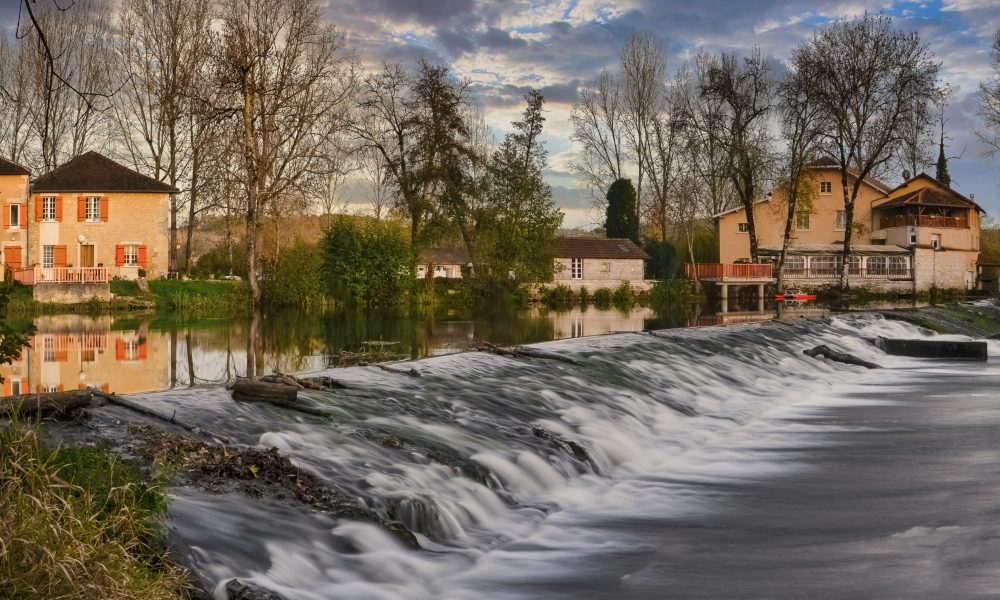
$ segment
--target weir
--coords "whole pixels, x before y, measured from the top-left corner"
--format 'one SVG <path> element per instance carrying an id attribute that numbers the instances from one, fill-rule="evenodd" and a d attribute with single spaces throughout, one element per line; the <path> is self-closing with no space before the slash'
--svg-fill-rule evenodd
<path id="1" fill-rule="evenodd" d="M 797 465 L 781 460 L 778 449 L 824 444 L 825 427 L 786 421 L 787 415 L 839 404 L 858 386 L 906 384 L 905 370 L 921 359 L 887 355 L 869 341 L 878 337 L 918 339 L 934 336 L 927 329 L 869 314 L 744 326 L 609 335 L 545 343 L 526 353 L 471 352 L 376 368 L 359 367 L 315 373 L 334 377 L 345 387 L 333 390 L 298 389 L 298 397 L 323 410 L 315 416 L 260 403 L 233 403 L 225 388 L 209 387 L 132 396 L 132 400 L 245 445 L 279 449 L 301 469 L 387 523 L 400 523 L 415 534 L 420 548 L 413 550 L 376 522 L 338 518 L 280 497 L 258 497 L 188 487 L 171 490 L 169 523 L 195 574 L 208 588 L 221 590 L 234 577 L 290 598 L 528 598 L 545 589 L 596 597 L 646 597 L 629 593 L 628 574 L 640 571 L 657 551 L 637 535 L 643 523 L 724 509 L 724 497 L 705 493 L 695 485 L 729 486 L 795 472 Z M 803 354 L 820 345 L 883 366 L 874 370 Z M 93 412 L 104 424 L 133 415 L 110 406 Z"/>

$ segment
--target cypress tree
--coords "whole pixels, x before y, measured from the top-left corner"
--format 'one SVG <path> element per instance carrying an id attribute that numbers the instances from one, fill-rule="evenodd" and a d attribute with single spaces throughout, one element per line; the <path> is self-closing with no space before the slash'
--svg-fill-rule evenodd
<path id="1" fill-rule="evenodd" d="M 606 196 L 607 202 L 605 228 L 608 238 L 627 238 L 638 244 L 639 240 L 639 221 L 637 212 L 636 193 L 630 179 L 618 179 L 610 187 Z"/>
<path id="2" fill-rule="evenodd" d="M 936 179 L 946 186 L 950 188 L 951 180 L 948 170 L 947 158 L 946 157 L 942 139 L 942 141 L 939 147 L 939 155 L 936 166 Z"/>

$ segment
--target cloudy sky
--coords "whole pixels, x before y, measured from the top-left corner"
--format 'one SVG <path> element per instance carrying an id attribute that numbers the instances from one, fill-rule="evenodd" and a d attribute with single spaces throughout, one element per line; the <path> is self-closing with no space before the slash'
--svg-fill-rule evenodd
<path id="1" fill-rule="evenodd" d="M 630 32 L 654 32 L 666 46 L 671 71 L 699 48 L 743 52 L 758 44 L 764 53 L 785 62 L 792 48 L 832 19 L 881 10 L 892 16 L 900 28 L 918 31 L 942 63 L 942 76 L 956 91 L 949 115 L 950 155 L 962 157 L 949 163 L 956 190 L 973 194 L 995 218 L 1000 212 L 1000 164 L 983 160 L 975 135 L 978 82 L 990 76 L 990 49 L 993 32 L 1000 27 L 1000 0 L 935 0 L 923 2 L 864 0 L 435 0 L 331 0 L 326 10 L 331 20 L 346 32 L 349 43 L 369 65 L 384 59 L 412 64 L 418 55 L 451 65 L 459 75 L 473 80 L 477 96 L 498 134 L 503 133 L 522 108 L 522 94 L 533 87 L 539 88 L 548 100 L 547 141 L 552 163 L 548 177 L 567 216 L 567 226 L 596 222 L 599 216 L 589 213 L 590 198 L 567 169 L 576 149 L 569 142 L 571 131 L 568 116 L 579 86 L 605 67 L 614 66 L 623 41 Z"/>
<path id="2" fill-rule="evenodd" d="M 473 81 L 476 95 L 499 137 L 523 108 L 522 95 L 533 87 L 541 89 L 547 99 L 547 142 L 552 164 L 547 176 L 571 226 L 586 225 L 600 220 L 589 209 L 592 200 L 567 168 L 574 155 L 568 116 L 580 85 L 592 79 L 601 68 L 614 66 L 623 41 L 632 32 L 654 32 L 666 46 L 671 72 L 700 47 L 713 51 L 726 50 L 743 52 L 756 45 L 780 63 L 786 60 L 792 48 L 830 20 L 881 10 L 892 16 L 900 28 L 918 31 L 942 63 L 942 78 L 953 86 L 956 93 L 948 114 L 949 156 L 962 156 L 949 164 L 956 189 L 974 196 L 995 217 L 1000 216 L 1000 163 L 984 160 L 974 134 L 977 125 L 978 83 L 991 75 L 990 58 L 991 36 L 1000 26 L 1000 0 L 930 0 L 921 2 L 880 0 L 320 0 L 330 20 L 346 33 L 348 42 L 365 64 L 376 66 L 382 60 L 399 61 L 411 66 L 419 56 L 450 65 L 457 74 Z M 19 0 L 0 0 L 0 24 L 16 21 Z"/>

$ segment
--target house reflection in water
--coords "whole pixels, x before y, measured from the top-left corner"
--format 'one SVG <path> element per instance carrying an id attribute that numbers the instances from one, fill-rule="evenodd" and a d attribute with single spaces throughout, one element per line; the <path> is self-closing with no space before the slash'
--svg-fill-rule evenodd
<path id="1" fill-rule="evenodd" d="M 112 330 L 112 317 L 90 317 L 78 315 L 55 315 L 41 317 L 36 320 L 36 332 L 28 338 L 29 345 L 11 365 L 0 365 L 0 373 L 4 378 L 4 395 L 61 391 L 91 387 L 122 394 L 161 390 L 170 386 L 169 360 L 170 340 L 168 335 L 160 332 L 149 332 L 145 324 L 133 330 Z"/>
<path id="2" fill-rule="evenodd" d="M 617 310 L 601 310 L 591 307 L 585 310 L 577 308 L 564 312 L 550 315 L 554 326 L 554 339 L 575 338 L 586 336 L 606 334 L 617 332 L 640 332 L 644 330 L 648 321 L 655 318 L 655 312 L 649 308 L 634 308 L 628 313 Z"/>

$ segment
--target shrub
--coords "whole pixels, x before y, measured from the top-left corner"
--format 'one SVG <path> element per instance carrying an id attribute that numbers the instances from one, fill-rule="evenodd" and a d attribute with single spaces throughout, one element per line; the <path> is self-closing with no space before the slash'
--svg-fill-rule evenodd
<path id="1" fill-rule="evenodd" d="M 635 301 L 635 293 L 632 287 L 627 281 L 623 281 L 612 293 L 611 298 L 612 303 L 618 308 L 624 309 L 631 308 Z"/>
<path id="2" fill-rule="evenodd" d="M 293 245 L 280 256 L 273 268 L 262 283 L 262 298 L 265 303 L 276 306 L 288 306 L 309 307 L 322 303 L 325 296 L 325 287 L 323 279 L 323 257 L 316 245 L 297 239 Z"/>
<path id="3" fill-rule="evenodd" d="M 231 248 L 223 241 L 197 259 L 190 273 L 192 277 L 203 279 L 231 274 L 246 279 L 247 275 L 247 259 L 245 245 L 234 244 Z M 232 255 L 232 261 L 230 261 L 230 250 Z"/>
<path id="4" fill-rule="evenodd" d="M 399 303 L 413 286 L 412 251 L 400 225 L 394 222 L 339 216 L 331 221 L 324 234 L 322 245 L 323 269 L 327 288 L 335 298 L 371 306 L 385 306 Z"/>
<path id="5" fill-rule="evenodd" d="M 580 306 L 584 308 L 590 303 L 591 299 L 590 293 L 584 285 L 580 289 L 578 293 L 578 298 Z"/>
<path id="6" fill-rule="evenodd" d="M 677 262 L 676 249 L 670 242 L 666 242 L 654 240 L 648 238 L 644 240 L 643 247 L 645 251 L 649 254 L 650 258 L 646 263 L 645 275 L 647 279 L 652 279 L 661 280 L 670 279 L 676 276 Z"/>
<path id="7" fill-rule="evenodd" d="M 596 307 L 603 310 L 610 308 L 612 301 L 612 291 L 607 288 L 600 288 L 593 293 L 593 302 Z"/>
<path id="8" fill-rule="evenodd" d="M 574 303 L 574 294 L 571 288 L 565 285 L 559 284 L 546 290 L 542 301 L 550 307 L 559 309 L 572 307 Z"/>

